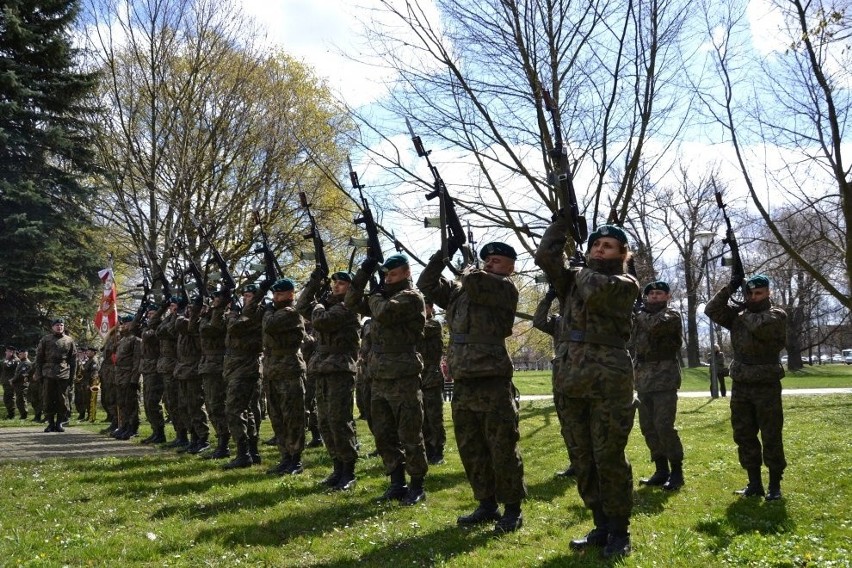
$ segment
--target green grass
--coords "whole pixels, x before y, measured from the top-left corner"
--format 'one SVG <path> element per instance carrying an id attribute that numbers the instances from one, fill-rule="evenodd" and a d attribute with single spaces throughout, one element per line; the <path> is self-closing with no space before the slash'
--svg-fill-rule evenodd
<path id="1" fill-rule="evenodd" d="M 359 460 L 357 489 L 342 495 L 327 494 L 316 486 L 331 466 L 322 448 L 306 451 L 304 475 L 272 479 L 262 473 L 275 457 L 273 448 L 263 447 L 264 466 L 227 472 L 196 458 L 163 451 L 157 457 L 0 463 L 2 486 L 0 525 L 0 564 L 14 566 L 355 566 L 606 566 L 595 553 L 580 555 L 570 552 L 567 541 L 590 530 L 591 518 L 582 506 L 574 483 L 552 477 L 566 462 L 554 409 L 548 401 L 523 402 L 521 410 L 522 447 L 529 495 L 524 505 L 525 525 L 518 533 L 495 538 L 488 528 L 457 529 L 454 518 L 475 506 L 450 431 L 446 464 L 432 468 L 427 478 L 428 500 L 412 508 L 374 502 L 386 483 L 378 458 Z M 850 457 L 852 395 L 786 397 L 785 445 L 790 464 L 783 486 L 786 498 L 778 503 L 738 499 L 731 493 L 745 484 L 731 437 L 727 400 L 686 399 L 680 402 L 679 427 L 686 451 L 686 487 L 673 495 L 651 488 L 637 488 L 632 526 L 634 553 L 622 565 L 641 567 L 747 566 L 812 567 L 852 566 L 852 463 Z M 628 449 L 636 479 L 652 473 L 638 425 L 633 431 Z M 372 450 L 371 438 L 364 436 L 364 451 Z"/>
<path id="2" fill-rule="evenodd" d="M 785 388 L 829 388 L 852 387 L 852 366 L 841 364 L 831 364 L 818 366 L 806 366 L 800 371 L 792 372 L 788 371 L 782 383 Z M 544 395 L 552 393 L 551 378 L 551 371 L 519 371 L 514 373 L 514 383 L 523 395 Z M 709 368 L 703 368 L 683 369 L 681 391 L 709 391 Z M 729 376 L 726 380 L 726 386 L 730 389 L 731 381 Z"/>

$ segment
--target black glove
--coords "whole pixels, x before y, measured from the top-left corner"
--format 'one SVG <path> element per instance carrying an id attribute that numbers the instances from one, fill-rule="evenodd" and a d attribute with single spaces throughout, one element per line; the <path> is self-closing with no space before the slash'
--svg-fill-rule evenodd
<path id="1" fill-rule="evenodd" d="M 569 260 L 569 266 L 573 268 L 580 267 L 586 267 L 586 262 L 585 258 L 578 250 Z"/>
<path id="2" fill-rule="evenodd" d="M 464 244 L 464 237 L 455 235 L 448 238 L 447 243 L 447 257 L 451 259 L 455 253 L 459 251 Z"/>
<path id="3" fill-rule="evenodd" d="M 378 259 L 371 256 L 367 256 L 361 263 L 360 268 L 366 272 L 366 273 L 371 274 L 375 271 L 379 264 Z"/>
<path id="4" fill-rule="evenodd" d="M 732 294 L 736 292 L 741 286 L 744 280 L 744 275 L 740 273 L 734 273 L 728 286 L 728 291 Z"/>
<path id="5" fill-rule="evenodd" d="M 195 306 L 200 307 L 202 306 L 204 302 L 204 298 L 200 293 L 192 298 L 192 302 Z"/>
<path id="6" fill-rule="evenodd" d="M 375 278 L 371 278 L 369 282 L 369 286 L 368 293 L 370 295 L 379 294 L 383 293 L 383 285 Z"/>
<path id="7" fill-rule="evenodd" d="M 311 273 L 310 278 L 311 280 L 315 280 L 320 281 L 326 278 L 327 274 L 320 268 L 318 267 Z"/>
<path id="8" fill-rule="evenodd" d="M 545 300 L 549 302 L 552 302 L 555 298 L 556 300 L 557 295 L 556 291 L 552 285 L 548 288 L 548 289 L 545 295 Z"/>

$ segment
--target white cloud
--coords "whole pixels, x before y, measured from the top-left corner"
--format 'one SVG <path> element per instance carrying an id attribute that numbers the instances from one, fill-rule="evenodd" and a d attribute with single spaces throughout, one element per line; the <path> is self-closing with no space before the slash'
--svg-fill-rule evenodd
<path id="1" fill-rule="evenodd" d="M 758 53 L 765 56 L 777 52 L 782 53 L 790 46 L 791 42 L 784 19 L 784 15 L 772 0 L 750 0 L 746 11 L 752 34 L 752 44 Z"/>

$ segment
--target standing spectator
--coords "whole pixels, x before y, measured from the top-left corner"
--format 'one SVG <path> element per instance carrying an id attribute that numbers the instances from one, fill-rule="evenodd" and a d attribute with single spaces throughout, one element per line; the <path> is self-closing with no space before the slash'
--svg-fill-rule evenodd
<path id="1" fill-rule="evenodd" d="M 61 317 L 51 321 L 51 332 L 41 338 L 37 348 L 34 373 L 43 382 L 45 411 L 48 423 L 45 432 L 64 432 L 61 420 L 68 407 L 65 395 L 67 384 L 76 373 L 77 357 L 76 347 L 74 341 L 70 336 L 65 334 L 64 321 Z"/>

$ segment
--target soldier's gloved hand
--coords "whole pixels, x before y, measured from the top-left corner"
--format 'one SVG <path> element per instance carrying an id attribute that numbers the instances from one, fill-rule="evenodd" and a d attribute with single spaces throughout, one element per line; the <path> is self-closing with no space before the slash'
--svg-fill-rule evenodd
<path id="1" fill-rule="evenodd" d="M 553 213 L 551 221 L 554 222 L 560 219 L 565 217 L 565 210 L 562 208 L 559 209 Z"/>
<path id="2" fill-rule="evenodd" d="M 367 256 L 361 263 L 360 268 L 366 272 L 366 273 L 371 274 L 375 271 L 379 264 L 378 259 L 371 256 Z"/>
<path id="3" fill-rule="evenodd" d="M 732 294 L 736 292 L 741 286 L 744 280 L 744 275 L 740 273 L 734 273 L 728 286 L 728 291 Z"/>
<path id="4" fill-rule="evenodd" d="M 569 260 L 569 266 L 573 268 L 580 267 L 586 267 L 586 261 L 584 256 L 577 250 L 573 256 Z"/>
<path id="5" fill-rule="evenodd" d="M 311 273 L 310 278 L 311 280 L 320 281 L 326 278 L 327 274 L 320 268 L 318 267 Z"/>
<path id="6" fill-rule="evenodd" d="M 195 306 L 199 307 L 203 306 L 204 300 L 203 296 L 200 293 L 192 298 L 192 301 Z"/>
<path id="7" fill-rule="evenodd" d="M 548 289 L 545 295 L 545 300 L 549 302 L 552 302 L 555 298 L 556 300 L 557 295 L 556 291 L 552 285 L 548 288 Z"/>
<path id="8" fill-rule="evenodd" d="M 383 288 L 382 284 L 375 278 L 371 278 L 369 282 L 369 286 L 368 295 L 380 294 L 384 293 L 383 292 Z"/>
<path id="9" fill-rule="evenodd" d="M 455 253 L 459 251 L 464 244 L 464 237 L 454 235 L 449 237 L 447 241 L 447 257 L 451 259 Z"/>

